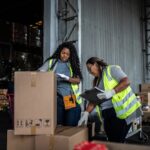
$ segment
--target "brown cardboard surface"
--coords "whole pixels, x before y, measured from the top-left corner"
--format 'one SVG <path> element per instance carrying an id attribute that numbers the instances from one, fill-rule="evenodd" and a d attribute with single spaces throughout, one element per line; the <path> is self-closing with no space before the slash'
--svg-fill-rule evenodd
<path id="1" fill-rule="evenodd" d="M 63 132 L 63 131 L 71 128 L 70 126 L 65 126 L 59 125 L 56 127 L 55 134 L 56 135 L 60 133 Z"/>
<path id="2" fill-rule="evenodd" d="M 14 135 L 14 130 L 8 130 L 7 133 L 7 150 L 34 150 L 35 145 L 34 144 L 35 139 L 34 136 L 26 135 L 21 135 L 23 136 L 18 135 Z"/>
<path id="3" fill-rule="evenodd" d="M 140 84 L 140 91 L 143 92 L 150 92 L 150 84 L 148 83 L 142 83 L 144 84 Z"/>
<path id="4" fill-rule="evenodd" d="M 150 105 L 150 92 L 141 92 L 140 94 L 139 92 L 139 97 L 140 95 L 142 105 Z"/>
<path id="5" fill-rule="evenodd" d="M 77 127 L 70 127 L 65 129 L 64 127 L 60 127 L 56 129 L 60 131 L 59 132 L 58 134 L 56 130 L 56 132 L 57 134 L 53 136 L 49 135 L 40 135 L 35 137 L 35 146 L 36 150 L 42 150 L 40 149 L 49 150 L 51 147 L 51 149 L 56 150 L 73 150 L 74 145 L 75 145 L 81 142 L 88 140 L 88 132 L 87 128 Z M 59 130 L 63 129 L 62 130 L 62 131 Z"/>
<path id="6" fill-rule="evenodd" d="M 53 72 L 32 72 L 28 71 L 26 72 L 15 72 L 15 111 L 14 109 L 15 119 L 14 123 L 15 130 L 15 134 L 18 135 L 29 135 L 48 134 L 54 134 L 54 133 L 56 126 L 57 107 L 56 106 L 56 78 Z"/>
<path id="7" fill-rule="evenodd" d="M 84 129 L 83 128 L 77 127 L 69 127 L 65 129 L 60 132 L 57 132 L 57 135 L 67 136 L 70 137 L 75 135 L 76 134 L 82 132 L 80 131 Z M 60 128 L 61 128 L 61 127 L 60 126 Z M 58 130 L 59 130 L 59 129 L 58 128 Z"/>
<path id="8" fill-rule="evenodd" d="M 143 111 L 142 121 L 145 122 L 150 122 L 150 109 L 147 111 Z"/>
<path id="9" fill-rule="evenodd" d="M 102 143 L 106 145 L 108 148 L 108 150 L 149 150 L 149 146 L 136 145 L 132 144 L 128 144 L 124 143 L 125 144 L 111 142 L 97 141 L 92 141 L 96 143 L 101 143 L 102 145 Z"/>

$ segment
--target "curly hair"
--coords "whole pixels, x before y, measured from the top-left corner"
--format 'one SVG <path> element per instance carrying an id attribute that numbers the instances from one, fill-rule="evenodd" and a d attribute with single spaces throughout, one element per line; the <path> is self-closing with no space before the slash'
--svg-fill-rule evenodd
<path id="1" fill-rule="evenodd" d="M 61 44 L 60 44 L 56 50 L 46 61 L 50 59 L 56 59 L 55 63 L 54 63 L 55 65 L 58 60 L 59 58 L 60 60 L 60 54 L 63 48 L 68 48 L 70 51 L 70 56 L 69 61 L 71 65 L 73 73 L 74 78 L 75 77 L 79 76 L 82 81 L 83 77 L 81 72 L 79 59 L 76 48 L 73 44 L 72 42 L 65 42 Z"/>

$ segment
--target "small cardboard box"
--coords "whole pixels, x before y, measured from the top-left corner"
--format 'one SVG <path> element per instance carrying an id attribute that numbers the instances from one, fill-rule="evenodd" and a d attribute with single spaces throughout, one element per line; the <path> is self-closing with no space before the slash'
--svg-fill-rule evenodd
<path id="1" fill-rule="evenodd" d="M 54 133 L 56 126 L 57 107 L 56 106 L 56 78 L 54 73 L 52 72 L 15 72 L 15 102 L 14 106 L 15 108 L 14 112 L 15 118 L 14 124 L 15 134 L 18 135 L 30 135 L 49 134 L 54 134 Z"/>
<path id="2" fill-rule="evenodd" d="M 150 109 L 147 111 L 143 111 L 142 121 L 145 122 L 149 122 L 150 124 Z"/>
<path id="3" fill-rule="evenodd" d="M 56 150 L 73 150 L 74 146 L 79 143 L 88 140 L 88 132 L 87 128 L 77 127 L 59 127 L 56 131 L 56 135 L 53 136 L 49 135 L 40 135 L 35 137 L 35 149 L 38 150 L 47 150 L 51 149 Z"/>
<path id="4" fill-rule="evenodd" d="M 35 145 L 34 144 L 35 139 L 34 136 L 26 135 L 20 135 L 22 136 L 18 135 L 14 135 L 14 130 L 8 130 L 7 133 L 7 150 L 34 150 Z"/>
<path id="5" fill-rule="evenodd" d="M 141 92 L 140 94 L 139 92 L 139 97 L 140 95 L 142 105 L 150 105 L 150 92 Z"/>
<path id="6" fill-rule="evenodd" d="M 149 150 L 149 146 L 145 146 L 132 144 L 127 144 L 121 143 L 123 144 L 120 143 L 110 142 L 96 141 L 92 141 L 99 144 L 105 144 L 107 146 L 108 150 Z"/>
<path id="7" fill-rule="evenodd" d="M 150 92 L 150 83 L 142 83 L 144 84 L 140 84 L 140 92 Z"/>
<path id="8" fill-rule="evenodd" d="M 14 134 L 14 130 L 8 130 L 7 133 L 7 150 L 73 150 L 73 147 L 77 144 L 81 142 L 89 140 L 88 139 L 88 130 L 87 128 L 77 127 L 58 127 L 56 130 L 56 135 L 16 135 Z"/>

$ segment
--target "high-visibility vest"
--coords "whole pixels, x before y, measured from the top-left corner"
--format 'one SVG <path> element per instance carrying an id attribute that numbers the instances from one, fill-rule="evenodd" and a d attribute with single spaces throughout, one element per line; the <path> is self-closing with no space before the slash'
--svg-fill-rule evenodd
<path id="1" fill-rule="evenodd" d="M 83 103 L 82 102 L 82 98 L 78 95 L 80 95 L 79 91 L 79 87 L 78 84 L 72 84 L 71 82 L 71 87 L 76 98 L 76 102 L 79 104 Z M 53 71 L 50 69 L 53 63 L 53 59 L 50 59 L 49 63 L 49 67 L 48 71 Z M 73 73 L 70 63 L 69 64 L 70 75 L 72 78 L 73 74 Z"/>
<path id="2" fill-rule="evenodd" d="M 116 113 L 117 117 L 121 119 L 125 119 L 129 116 L 134 112 L 137 111 L 135 110 L 141 106 L 141 104 L 137 99 L 130 86 L 127 87 L 127 88 L 120 92 L 115 94 L 112 98 L 112 103 Z M 107 90 L 112 90 L 117 84 L 118 86 L 118 82 L 111 76 L 111 72 L 110 70 L 111 66 L 107 66 L 106 70 L 105 70 L 103 75 L 104 89 Z M 119 67 L 118 65 L 117 67 Z"/>

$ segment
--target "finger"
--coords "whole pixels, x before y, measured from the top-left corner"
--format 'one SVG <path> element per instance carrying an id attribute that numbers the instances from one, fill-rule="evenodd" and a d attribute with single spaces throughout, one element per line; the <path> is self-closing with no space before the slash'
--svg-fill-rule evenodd
<path id="1" fill-rule="evenodd" d="M 80 122 L 79 124 L 78 122 L 78 126 L 81 126 Z"/>
<path id="2" fill-rule="evenodd" d="M 104 96 L 102 95 L 98 95 L 96 96 L 100 99 L 103 99 Z"/>
<path id="3" fill-rule="evenodd" d="M 103 95 L 102 94 L 101 99 L 104 99 L 105 97 L 105 95 Z"/>
<path id="4" fill-rule="evenodd" d="M 88 120 L 86 119 L 84 123 L 84 125 L 87 125 Z"/>
<path id="5" fill-rule="evenodd" d="M 82 126 L 83 123 L 84 125 L 84 121 L 82 119 L 80 122 L 79 120 L 78 126 Z"/>
<path id="6" fill-rule="evenodd" d="M 83 117 L 84 113 L 85 112 L 81 112 L 81 117 Z"/>
<path id="7" fill-rule="evenodd" d="M 98 96 L 100 96 L 102 98 L 106 97 L 105 96 L 105 94 L 103 92 L 102 94 L 98 94 Z"/>
<path id="8" fill-rule="evenodd" d="M 78 126 L 81 126 L 81 121 L 79 121 L 78 124 Z"/>
<path id="9" fill-rule="evenodd" d="M 103 99 L 105 99 L 105 97 L 101 97 L 101 101 Z"/>
<path id="10" fill-rule="evenodd" d="M 57 73 L 56 74 L 60 76 L 62 74 Z"/>

